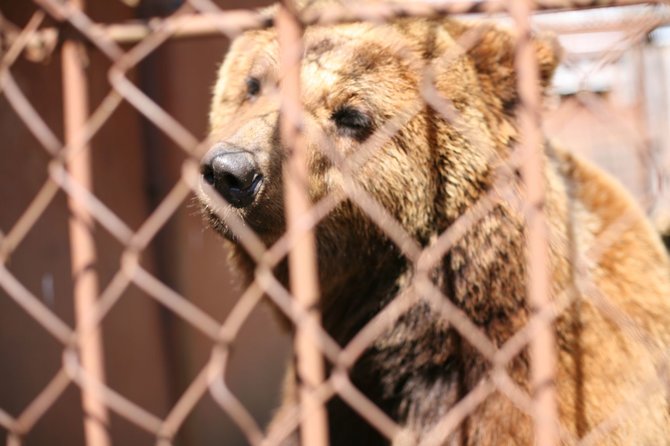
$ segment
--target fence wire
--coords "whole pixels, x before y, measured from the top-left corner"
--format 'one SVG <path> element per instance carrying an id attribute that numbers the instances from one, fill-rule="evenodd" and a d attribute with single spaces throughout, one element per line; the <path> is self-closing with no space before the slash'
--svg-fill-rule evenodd
<path id="1" fill-rule="evenodd" d="M 82 1 L 34 0 L 36 11 L 22 29 L 1 16 L 0 92 L 50 157 L 47 180 L 13 225 L 0 233 L 0 285 L 11 298 L 62 346 L 62 367 L 22 411 L 14 415 L 0 407 L 0 425 L 7 430 L 7 445 L 18 446 L 70 385 L 81 389 L 86 445 L 112 444 L 107 427 L 110 411 L 153 435 L 158 446 L 172 445 L 182 425 L 207 393 L 220 405 L 252 445 L 278 445 L 300 427 L 303 445 L 327 445 L 326 403 L 337 396 L 390 441 L 409 434 L 353 383 L 348 372 L 365 351 L 413 306 L 423 302 L 491 364 L 491 370 L 421 438 L 421 445 L 442 445 L 491 394 L 499 392 L 534 421 L 537 445 L 595 444 L 619 425 L 640 402 L 667 385 L 668 352 L 658 346 L 650 332 L 610 301 L 586 272 L 631 225 L 633 215 L 621 215 L 616 222 L 603 230 L 590 252 L 573 252 L 575 288 L 552 293 L 542 160 L 541 97 L 530 36 L 534 15 L 540 27 L 561 34 L 620 31 L 617 45 L 597 51 L 596 65 L 603 66 L 644 42 L 652 30 L 669 22 L 670 12 L 661 2 L 611 1 L 471 1 L 391 3 L 337 3 L 302 14 L 282 5 L 273 21 L 266 12 L 247 10 L 223 11 L 211 0 L 188 0 L 170 16 L 126 24 L 101 24 L 90 18 Z M 509 21 L 519 32 L 516 60 L 521 98 L 519 113 L 523 144 L 508 159 L 490 160 L 497 172 L 493 187 L 425 248 L 355 180 L 357 171 L 427 104 L 479 145 L 494 144 L 485 136 L 469 131 L 455 107 L 435 90 L 430 65 L 422 73 L 421 101 L 406 105 L 402 113 L 388 120 L 351 157 L 342 158 L 321 134 L 324 155 L 342 172 L 342 188 L 310 204 L 305 191 L 305 143 L 299 132 L 304 118 L 299 100 L 301 31 L 307 26 L 368 20 L 379 22 L 401 17 L 438 17 L 469 14 Z M 213 143 L 190 132 L 129 79 L 128 73 L 169 39 L 222 35 L 232 39 L 246 30 L 277 27 L 281 49 L 282 141 L 292 149 L 285 177 L 288 230 L 271 246 L 265 246 L 259 237 L 233 214 L 220 215 L 257 265 L 255 277 L 222 324 L 152 274 L 139 262 L 143 252 L 178 209 L 201 190 L 200 159 Z M 407 289 L 387 305 L 344 346 L 339 345 L 321 325 L 315 301 L 318 296 L 313 230 L 330 212 L 345 200 L 353 203 L 386 234 L 417 271 Z M 646 346 L 663 366 L 652 380 L 640 385 L 638 398 L 624 403 L 581 438 L 559 424 L 554 382 L 556 370 L 556 351 L 553 324 L 579 295 L 588 296 L 594 306 L 626 335 Z M 101 324 L 130 286 L 138 288 L 213 342 L 212 356 L 164 418 L 125 397 L 106 383 Z M 453 245 L 502 201 L 513 207 L 526 223 L 529 307 L 533 309 L 527 323 L 501 346 L 494 341 L 436 286 L 431 273 Z M 185 151 L 180 180 L 136 231 L 94 194 L 91 179 L 91 140 L 125 101 Z M 251 312 L 265 299 L 270 300 L 295 328 L 297 365 L 302 384 L 298 403 L 284 411 L 268 431 L 262 428 L 224 379 L 235 340 Z M 65 322 L 13 275 L 7 263 L 60 191 L 66 194 L 71 215 L 70 232 L 76 314 L 74 326 Z M 65 136 L 61 141 L 26 97 L 11 71 L 18 59 L 43 60 L 57 51 L 61 53 Z M 100 225 L 124 247 L 119 269 L 103 289 L 90 265 L 96 261 L 92 227 Z M 555 23 L 543 11 L 586 9 L 645 4 L 644 12 L 609 22 Z M 96 109 L 88 110 L 88 83 L 84 66 L 87 52 L 98 52 L 109 60 L 109 91 Z M 569 98 L 583 110 L 617 128 L 620 115 L 606 99 L 583 88 Z M 641 126 L 630 130 L 639 143 L 633 144 L 646 175 L 666 176 L 662 152 L 652 153 Z M 508 364 L 529 348 L 533 391 L 521 387 L 508 373 Z M 272 271 L 288 256 L 291 262 L 291 290 L 285 288 Z M 486 28 L 475 26 L 458 40 L 460 52 L 477 43 Z M 643 206 L 650 209 L 659 194 L 658 188 L 644 195 Z M 225 202 L 212 190 L 208 195 L 216 207 L 224 208 Z M 563 63 L 579 65 L 580 56 L 568 52 Z M 446 64 L 459 54 L 442 54 L 440 62 Z M 579 80 L 583 84 L 596 69 L 592 67 Z M 514 178 L 519 168 L 525 181 L 521 184 Z M 325 374 L 323 357 L 333 365 Z"/>

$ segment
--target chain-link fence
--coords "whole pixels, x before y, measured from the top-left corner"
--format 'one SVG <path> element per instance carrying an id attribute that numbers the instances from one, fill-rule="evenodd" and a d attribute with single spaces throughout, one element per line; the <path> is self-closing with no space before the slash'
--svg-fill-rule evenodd
<path id="1" fill-rule="evenodd" d="M 667 223 L 667 193 L 670 164 L 670 59 L 665 28 L 670 20 L 670 10 L 661 2 L 611 1 L 464 1 L 385 3 L 334 2 L 297 12 L 289 5 L 269 10 L 228 9 L 209 0 L 96 2 L 39 0 L 0 7 L 1 62 L 0 67 L 3 208 L 0 232 L 2 311 L 0 422 L 9 444 L 279 444 L 299 430 L 303 445 L 327 444 L 328 418 L 323 408 L 336 399 L 344 403 L 385 439 L 398 441 L 412 434 L 351 377 L 352 367 L 413 308 L 421 305 L 489 364 L 477 382 L 467 386 L 419 439 L 422 444 L 443 444 L 454 436 L 486 400 L 498 394 L 532 422 L 536 444 L 599 444 L 649 396 L 665 392 L 667 351 L 658 347 L 651 330 L 611 302 L 587 272 L 635 222 L 635 214 L 623 214 L 601 231 L 587 252 L 571 252 L 575 288 L 552 289 L 543 168 L 544 133 L 603 165 L 623 181 L 662 231 Z M 515 63 L 520 97 L 516 112 L 521 141 L 508 158 L 487 160 L 496 172 L 489 188 L 441 233 L 420 240 L 356 179 L 362 168 L 426 106 L 481 148 L 495 143 L 470 127 L 456 106 L 437 92 L 431 64 L 421 67 L 420 99 L 380 125 L 351 156 L 341 157 L 321 132 L 323 157 L 341 174 L 339 187 L 312 202 L 306 191 L 310 145 L 303 134 L 306 117 L 299 99 L 303 33 L 309 26 L 418 17 L 436 19 L 452 15 L 473 24 L 438 61 L 445 66 L 479 43 L 493 21 L 516 30 Z M 204 136 L 210 88 L 227 42 L 247 30 L 275 28 L 279 39 L 280 140 L 289 149 L 284 169 L 285 232 L 269 245 L 234 213 L 224 212 L 227 203 L 202 181 L 201 158 L 217 140 Z M 554 384 L 557 357 L 554 324 L 579 299 L 587 299 L 622 335 L 636 340 L 658 358 L 659 373 L 639 386 L 637 397 L 617 405 L 608 416 L 576 431 L 560 424 Z M 314 229 L 345 201 L 359 210 L 388 240 L 414 273 L 402 292 L 373 312 L 344 342 L 322 325 Z M 526 223 L 527 307 L 533 310 L 510 337 L 496 340 L 440 287 L 433 271 L 477 222 L 494 213 L 503 201 Z M 253 280 L 239 294 L 230 287 L 220 241 L 203 230 L 193 196 L 203 194 L 253 262 Z M 294 330 L 294 363 L 301 382 L 294 403 L 286 405 L 266 430 L 270 407 L 278 404 L 278 377 L 288 346 L 257 312 L 266 299 Z M 555 32 L 564 48 L 562 63 L 544 107 L 531 33 Z M 510 374 L 510 363 L 528 354 L 528 386 Z M 282 281 L 277 270 L 288 259 L 290 271 Z M 245 366 L 235 366 L 235 357 L 247 354 Z"/>

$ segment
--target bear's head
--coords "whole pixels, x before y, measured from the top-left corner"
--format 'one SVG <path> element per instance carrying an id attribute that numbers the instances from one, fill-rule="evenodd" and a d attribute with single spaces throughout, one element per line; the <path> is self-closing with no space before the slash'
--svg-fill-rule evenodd
<path id="1" fill-rule="evenodd" d="M 301 73 L 302 133 L 307 140 L 309 159 L 308 193 L 315 204 L 327 196 L 358 188 L 386 210 L 422 246 L 443 231 L 490 186 L 494 165 L 510 154 L 517 139 L 515 108 L 518 102 L 514 35 L 487 24 L 466 24 L 450 19 L 402 18 L 385 24 L 357 23 L 309 27 L 304 31 Z M 233 214 L 270 246 L 285 232 L 282 167 L 287 156 L 279 138 L 280 100 L 279 45 L 275 28 L 247 32 L 235 40 L 219 72 L 210 113 L 212 147 L 202 162 L 203 177 L 228 203 L 222 206 L 203 195 L 202 202 L 213 226 L 229 240 L 237 240 L 225 219 Z M 399 258 L 397 250 L 361 207 L 359 200 L 345 197 L 322 218 L 316 230 L 321 269 L 328 275 L 322 281 L 341 280 L 353 258 L 382 264 L 385 257 Z M 540 82 L 546 86 L 558 61 L 552 40 L 535 39 Z"/>

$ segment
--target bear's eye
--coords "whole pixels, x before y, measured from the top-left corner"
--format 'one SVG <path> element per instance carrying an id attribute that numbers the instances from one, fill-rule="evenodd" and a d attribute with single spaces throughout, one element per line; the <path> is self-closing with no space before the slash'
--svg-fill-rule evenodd
<path id="1" fill-rule="evenodd" d="M 331 117 L 340 132 L 347 136 L 360 140 L 366 139 L 373 132 L 373 123 L 371 118 L 363 112 L 351 106 L 345 106 L 336 110 Z"/>
<path id="2" fill-rule="evenodd" d="M 260 80 L 258 78 L 254 77 L 248 77 L 245 82 L 246 84 L 246 93 L 248 97 L 253 97 L 257 96 L 260 92 L 261 86 Z"/>

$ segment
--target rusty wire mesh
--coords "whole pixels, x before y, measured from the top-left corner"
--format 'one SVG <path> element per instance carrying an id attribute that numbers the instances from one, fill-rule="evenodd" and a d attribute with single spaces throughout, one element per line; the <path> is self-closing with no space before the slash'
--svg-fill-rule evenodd
<path id="1" fill-rule="evenodd" d="M 530 347 L 533 384 L 551 381 L 556 368 L 552 323 L 575 297 L 568 289 L 551 298 L 546 223 L 543 214 L 542 161 L 536 149 L 542 145 L 541 95 L 537 88 L 535 62 L 527 40 L 519 39 L 517 60 L 522 98 L 520 113 L 524 144 L 507 160 L 497 160 L 499 173 L 495 187 L 426 248 L 421 247 L 386 210 L 353 180 L 356 170 L 425 104 L 408 104 L 406 114 L 393 118 L 351 159 L 332 159 L 345 175 L 342 192 L 329 195 L 311 207 L 300 182 L 287 182 L 288 231 L 274 246 L 266 246 L 242 223 L 227 215 L 227 223 L 257 263 L 256 276 L 222 324 L 141 266 L 142 253 L 178 208 L 200 190 L 199 160 L 211 143 L 192 134 L 129 79 L 128 73 L 168 39 L 222 34 L 232 39 L 244 30 L 276 26 L 280 36 L 284 74 L 281 90 L 285 103 L 281 138 L 294 149 L 290 173 L 299 179 L 305 162 L 299 136 L 300 112 L 297 53 L 302 26 L 410 16 L 434 17 L 455 14 L 508 14 L 522 36 L 531 32 L 531 16 L 537 11 L 642 4 L 634 1 L 475 1 L 389 4 L 381 3 L 336 5 L 302 18 L 283 8 L 273 24 L 263 14 L 249 10 L 223 11 L 210 0 L 188 0 L 170 16 L 141 23 L 101 24 L 90 18 L 79 1 L 35 0 L 36 10 L 23 29 L 2 18 L 0 29 L 4 44 L 0 66 L 0 92 L 50 157 L 47 179 L 17 220 L 0 232 L 0 287 L 62 346 L 62 367 L 21 412 L 13 414 L 0 407 L 0 425 L 7 430 L 7 444 L 18 445 L 72 384 L 82 390 L 86 445 L 111 444 L 106 427 L 111 411 L 151 434 L 159 446 L 171 445 L 187 417 L 208 393 L 235 423 L 251 445 L 278 444 L 302 424 L 303 444 L 326 444 L 323 404 L 337 395 L 390 440 L 400 434 L 402 427 L 376 406 L 351 381 L 347 372 L 360 356 L 409 307 L 422 299 L 492 364 L 492 371 L 439 421 L 420 444 L 442 444 L 467 416 L 493 392 L 501 392 L 535 421 L 537 444 L 594 444 L 634 408 L 636 401 L 627 402 L 581 439 L 559 426 L 553 386 L 531 395 L 512 380 L 505 367 L 521 350 Z M 379 226 L 419 272 L 410 287 L 381 311 L 346 346 L 339 346 L 321 326 L 313 303 L 316 296 L 313 241 L 305 238 L 326 214 L 344 200 L 351 200 Z M 529 305 L 537 309 L 525 327 L 499 347 L 434 285 L 428 273 L 473 222 L 485 216 L 501 200 L 511 201 L 527 222 L 530 273 L 528 284 Z M 130 285 L 135 286 L 213 341 L 210 359 L 165 416 L 158 416 L 106 385 L 100 325 Z M 178 182 L 136 231 L 93 193 L 90 165 L 91 140 L 123 102 L 127 102 L 187 153 Z M 297 328 L 296 351 L 305 386 L 301 392 L 301 402 L 268 432 L 264 430 L 224 380 L 234 342 L 247 317 L 266 296 Z M 12 274 L 7 262 L 60 191 L 66 193 L 70 212 L 78 217 L 69 227 L 76 316 L 74 325 L 66 323 Z M 12 67 L 20 57 L 42 58 L 60 50 L 63 69 L 64 140 L 59 139 L 24 94 L 12 74 Z M 542 26 L 561 34 L 598 30 L 622 32 L 617 47 L 601 49 L 597 59 L 603 66 L 644 41 L 651 30 L 668 22 L 670 15 L 663 5 L 652 3 L 642 13 L 610 23 L 592 22 L 575 27 L 539 21 Z M 118 271 L 103 289 L 89 264 L 95 262 L 96 250 L 91 231 L 94 224 L 103 228 L 124 247 Z M 101 53 L 111 64 L 108 73 L 111 89 L 95 110 L 88 110 L 84 41 L 88 51 Z M 589 292 L 595 306 L 627 334 L 654 348 L 647 332 L 609 302 L 595 285 L 583 279 L 577 286 Z M 631 133 L 636 156 L 642 160 L 643 176 L 655 175 L 664 181 L 663 151 L 653 152 L 644 133 L 645 113 L 639 108 Z M 618 110 L 598 95 L 583 89 L 568 98 L 584 112 L 620 122 Z M 596 260 L 628 225 L 630 216 L 625 215 L 605 230 L 592 252 L 574 254 L 577 271 Z M 422 99 L 450 122 L 460 123 L 457 111 L 428 82 L 422 86 Z M 274 277 L 272 270 L 288 255 L 292 263 L 291 292 Z M 515 193 L 511 172 L 520 167 L 528 190 L 521 200 Z M 666 383 L 665 376 L 640 387 L 640 400 Z M 660 193 L 659 188 L 643 191 L 640 201 L 650 209 Z M 465 49 L 479 38 L 476 28 L 458 41 Z M 334 364 L 331 374 L 323 376 L 321 355 Z M 555 127 L 570 126 L 559 113 L 553 119 Z M 577 63 L 578 57 L 568 53 L 564 64 Z M 47 18 L 60 26 L 44 26 Z M 668 352 L 656 352 L 666 362 Z"/>

